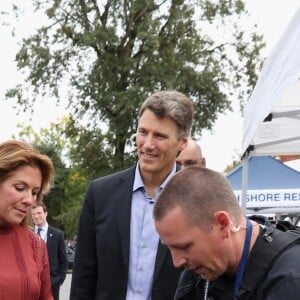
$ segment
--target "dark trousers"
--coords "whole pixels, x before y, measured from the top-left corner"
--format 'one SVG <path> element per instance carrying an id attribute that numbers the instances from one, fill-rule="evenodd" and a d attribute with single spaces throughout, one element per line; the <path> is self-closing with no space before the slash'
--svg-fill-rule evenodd
<path id="1" fill-rule="evenodd" d="M 60 287 L 59 285 L 57 286 L 52 286 L 52 292 L 54 300 L 59 300 L 59 293 Z"/>

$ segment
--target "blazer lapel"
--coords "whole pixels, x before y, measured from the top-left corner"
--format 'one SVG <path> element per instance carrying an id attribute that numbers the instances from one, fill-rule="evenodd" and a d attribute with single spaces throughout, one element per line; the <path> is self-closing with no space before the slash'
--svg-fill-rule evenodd
<path id="1" fill-rule="evenodd" d="M 159 241 L 157 253 L 155 264 L 154 275 L 154 279 L 155 281 L 157 277 L 164 261 L 169 252 L 167 246 L 163 245 L 159 238 Z M 180 170 L 180 166 L 176 163 L 176 172 Z"/>
<path id="2" fill-rule="evenodd" d="M 53 232 L 51 226 L 48 225 L 47 236 L 47 241 L 53 237 Z"/>
<path id="3" fill-rule="evenodd" d="M 120 235 L 120 239 L 123 259 L 126 270 L 128 270 L 129 266 L 129 260 L 130 238 L 130 221 L 131 213 L 132 191 L 135 171 L 135 167 L 130 169 L 129 173 L 126 173 L 120 180 L 120 185 L 117 192 L 121 194 L 116 196 L 121 199 L 118 209 L 118 219 Z"/>
<path id="4" fill-rule="evenodd" d="M 123 258 L 124 264 L 127 271 L 129 267 L 129 261 L 130 239 L 130 222 L 131 212 L 132 192 L 134 180 L 135 172 L 135 166 L 128 170 L 120 179 L 120 183 L 117 192 L 116 196 L 122 199 L 118 208 L 118 218 L 120 235 L 120 239 Z M 168 248 L 159 241 L 156 259 L 155 264 L 154 276 L 154 280 L 155 280 L 169 251 Z M 178 171 L 178 167 L 176 167 L 176 171 Z"/>
<path id="5" fill-rule="evenodd" d="M 169 250 L 168 249 L 165 245 L 162 244 L 160 240 L 159 241 L 157 253 L 155 264 L 154 275 L 154 279 L 155 281 L 157 277 L 162 266 L 164 259 L 165 261 L 166 255 L 167 255 Z"/>
<path id="6" fill-rule="evenodd" d="M 47 235 L 47 239 L 46 244 L 47 242 L 47 248 L 49 249 L 53 243 L 52 242 L 53 236 L 53 232 L 51 226 L 48 225 Z"/>

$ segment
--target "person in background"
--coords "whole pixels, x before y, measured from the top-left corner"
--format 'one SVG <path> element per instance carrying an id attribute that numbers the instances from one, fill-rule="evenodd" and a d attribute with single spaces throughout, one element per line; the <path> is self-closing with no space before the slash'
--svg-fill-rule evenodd
<path id="1" fill-rule="evenodd" d="M 187 146 L 181 151 L 179 155 L 176 159 L 176 161 L 181 167 L 182 168 L 193 165 L 198 164 L 203 167 L 206 167 L 206 162 L 205 157 L 203 157 L 201 148 L 199 144 L 195 141 L 191 139 L 189 139 Z"/>
<path id="2" fill-rule="evenodd" d="M 160 91 L 151 95 L 145 100 L 140 109 L 136 139 L 138 163 L 129 169 L 92 181 L 88 186 L 80 217 L 70 295 L 71 300 L 131 300 L 135 299 L 144 300 L 171 300 L 174 295 L 180 271 L 174 268 L 170 254 L 166 246 L 162 245 L 155 230 L 152 212 L 154 204 L 158 195 L 169 180 L 176 173 L 176 164 L 175 159 L 178 154 L 187 144 L 193 117 L 193 102 L 185 95 L 176 91 Z"/>
<path id="3" fill-rule="evenodd" d="M 59 300 L 59 293 L 60 287 L 64 281 L 66 276 L 68 264 L 67 258 L 66 249 L 64 238 L 64 233 L 60 230 L 52 226 L 47 223 L 47 216 L 48 214 L 46 205 L 44 203 L 40 203 L 32 206 L 31 212 L 32 220 L 34 224 L 34 231 L 46 242 L 47 246 L 50 268 L 51 286 L 54 300 Z"/>
<path id="4" fill-rule="evenodd" d="M 173 176 L 157 199 L 154 210 L 155 227 L 162 241 L 171 251 L 174 266 L 178 268 L 183 267 L 199 275 L 208 282 L 208 286 L 197 285 L 198 292 L 202 291 L 202 296 L 194 297 L 190 295 L 181 296 L 191 289 L 191 284 L 178 285 L 178 289 L 182 288 L 182 295 L 173 299 L 208 299 L 219 300 L 246 299 L 264 300 L 269 299 L 276 300 L 287 299 L 294 300 L 299 299 L 300 287 L 300 263 L 299 259 L 300 243 L 294 243 L 280 254 L 266 270 L 266 275 L 257 284 L 249 295 L 249 284 L 244 284 L 243 280 L 250 269 L 264 264 L 266 255 L 262 256 L 262 252 L 271 250 L 272 244 L 277 242 L 280 232 L 269 226 L 260 226 L 257 222 L 245 217 L 228 181 L 221 173 L 197 166 L 192 166 L 182 170 Z M 291 236 L 286 230 L 286 238 Z"/>
<path id="5" fill-rule="evenodd" d="M 10 140 L 5 142 L 0 143 L 0 300 L 22 299 L 39 300 L 52 300 L 49 265 L 46 245 L 42 239 L 32 232 L 29 226 L 30 209 L 33 203 L 39 203 L 44 195 L 49 189 L 53 179 L 54 173 L 53 165 L 49 157 L 38 152 L 26 143 L 14 140 Z"/>
<path id="6" fill-rule="evenodd" d="M 184 148 L 176 159 L 177 164 L 179 165 L 181 169 L 191 166 L 198 165 L 205 168 L 206 166 L 206 160 L 204 156 L 203 158 L 202 151 L 202 150 L 199 144 L 195 141 L 191 139 L 189 139 L 187 146 Z M 184 269 L 182 272 L 179 279 L 179 286 L 182 281 L 187 281 L 187 279 L 194 284 L 196 284 L 199 280 L 199 276 L 192 271 Z M 194 299 L 200 299 L 198 294 L 198 289 L 193 290 L 194 296 L 193 300 Z M 177 300 L 179 292 L 177 288 L 176 294 L 175 292 L 174 300 Z M 209 281 L 207 280 L 204 285 L 208 285 Z"/>

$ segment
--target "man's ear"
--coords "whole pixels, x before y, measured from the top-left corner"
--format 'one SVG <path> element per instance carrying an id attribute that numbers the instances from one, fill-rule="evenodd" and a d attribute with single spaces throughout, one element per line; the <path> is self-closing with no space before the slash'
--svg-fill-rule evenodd
<path id="1" fill-rule="evenodd" d="M 231 219 L 229 215 L 226 211 L 219 211 L 214 213 L 214 222 L 217 227 L 224 233 L 226 237 L 229 235 L 231 223 Z"/>
<path id="2" fill-rule="evenodd" d="M 179 151 L 181 152 L 184 148 L 185 149 L 188 143 L 189 137 L 188 135 L 184 135 L 181 139 L 181 146 Z"/>

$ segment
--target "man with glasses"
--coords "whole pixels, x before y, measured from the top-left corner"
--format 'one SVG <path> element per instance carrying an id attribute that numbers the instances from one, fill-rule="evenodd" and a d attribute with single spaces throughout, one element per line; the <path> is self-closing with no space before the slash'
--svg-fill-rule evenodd
<path id="1" fill-rule="evenodd" d="M 203 167 L 206 167 L 206 162 L 205 157 L 203 157 L 201 148 L 197 142 L 191 139 L 189 139 L 187 146 L 184 148 L 176 159 L 177 164 L 179 164 L 182 168 L 193 165 L 198 164 Z"/>

